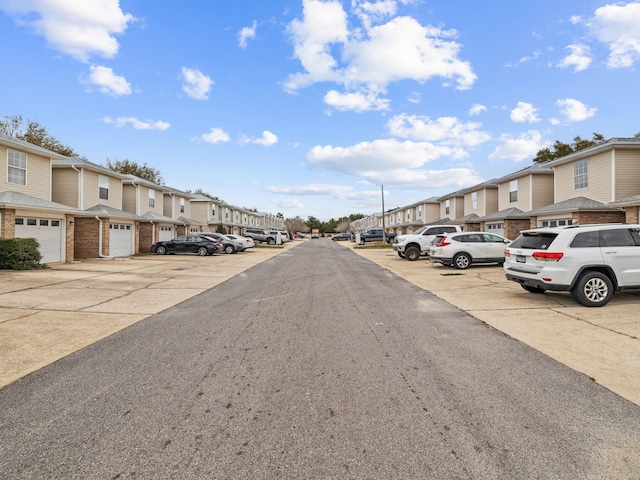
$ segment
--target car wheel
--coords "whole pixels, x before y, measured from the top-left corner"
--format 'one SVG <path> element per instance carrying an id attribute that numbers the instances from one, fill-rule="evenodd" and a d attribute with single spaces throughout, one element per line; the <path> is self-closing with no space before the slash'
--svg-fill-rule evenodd
<path id="1" fill-rule="evenodd" d="M 164 246 L 161 245 L 156 248 L 156 254 L 161 255 L 162 255 L 166 254 L 167 250 Z"/>
<path id="2" fill-rule="evenodd" d="M 453 266 L 458 269 L 465 269 L 469 267 L 471 263 L 471 258 L 468 254 L 464 253 L 459 253 L 454 256 L 453 261 Z"/>
<path id="3" fill-rule="evenodd" d="M 270 245 L 275 245 L 276 241 L 274 240 L 276 239 L 270 238 L 267 239 L 267 244 Z"/>
<path id="4" fill-rule="evenodd" d="M 400 258 L 405 258 L 405 254 L 399 251 L 397 253 Z"/>
<path id="5" fill-rule="evenodd" d="M 410 261 L 414 261 L 419 260 L 420 256 L 420 251 L 418 248 L 414 247 L 410 247 L 405 250 L 405 255 L 406 259 Z"/>
<path id="6" fill-rule="evenodd" d="M 209 253 L 208 249 L 206 247 L 202 246 L 197 249 L 197 254 L 200 256 L 207 256 Z"/>
<path id="7" fill-rule="evenodd" d="M 545 289 L 539 287 L 524 285 L 521 284 L 521 287 L 528 292 L 532 293 L 541 294 L 545 292 Z"/>
<path id="8" fill-rule="evenodd" d="M 230 254 L 235 253 L 235 247 L 234 249 L 233 245 L 227 244 L 229 245 L 225 245 L 223 249 L 226 254 Z"/>
<path id="9" fill-rule="evenodd" d="M 582 305 L 589 307 L 600 307 L 606 305 L 611 299 L 614 293 L 612 281 L 605 274 L 595 271 L 589 271 L 582 274 L 574 287 L 571 291 L 573 298 Z"/>

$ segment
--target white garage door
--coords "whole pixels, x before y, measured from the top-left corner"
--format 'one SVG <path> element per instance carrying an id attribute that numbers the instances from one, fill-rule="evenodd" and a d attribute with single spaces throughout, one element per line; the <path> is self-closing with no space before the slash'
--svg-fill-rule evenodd
<path id="1" fill-rule="evenodd" d="M 504 223 L 494 223 L 492 224 L 486 224 L 485 226 L 485 230 L 486 232 L 495 234 L 500 235 L 504 235 Z"/>
<path id="2" fill-rule="evenodd" d="M 170 240 L 174 238 L 173 227 L 171 226 L 161 226 L 160 228 L 159 241 L 166 241 Z"/>
<path id="3" fill-rule="evenodd" d="M 18 238 L 35 238 L 40 244 L 39 250 L 42 256 L 41 263 L 56 263 L 65 261 L 65 245 L 63 242 L 63 221 L 59 219 L 23 218 L 18 216 L 15 220 L 15 236 Z"/>
<path id="4" fill-rule="evenodd" d="M 134 254 L 133 238 L 134 226 L 133 224 L 123 223 L 110 223 L 110 252 L 109 256 L 129 256 Z"/>

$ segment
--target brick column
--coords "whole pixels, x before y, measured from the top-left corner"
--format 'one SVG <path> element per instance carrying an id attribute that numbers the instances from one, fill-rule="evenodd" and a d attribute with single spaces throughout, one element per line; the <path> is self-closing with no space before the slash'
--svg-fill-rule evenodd
<path id="1" fill-rule="evenodd" d="M 65 261 L 69 263 L 75 260 L 74 254 L 75 246 L 74 248 L 75 240 L 75 216 L 72 214 L 65 214 L 66 229 L 66 238 Z"/>
<path id="2" fill-rule="evenodd" d="M 0 215 L 1 219 L 0 232 L 2 238 L 15 238 L 15 209 L 0 209 Z"/>

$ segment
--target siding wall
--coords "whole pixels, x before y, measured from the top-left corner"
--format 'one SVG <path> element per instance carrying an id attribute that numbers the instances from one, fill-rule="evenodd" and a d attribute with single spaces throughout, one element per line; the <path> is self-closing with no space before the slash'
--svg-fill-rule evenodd
<path id="1" fill-rule="evenodd" d="M 52 174 L 52 201 L 58 203 L 64 204 L 74 208 L 79 208 L 78 203 L 78 173 L 71 169 L 54 168 Z"/>
<path id="2" fill-rule="evenodd" d="M 142 214 L 136 210 L 136 194 L 139 188 L 130 184 L 123 184 L 122 206 L 122 210 L 138 215 Z"/>
<path id="3" fill-rule="evenodd" d="M 87 209 L 99 204 L 106 205 L 116 209 L 122 210 L 122 181 L 118 178 L 106 176 L 109 178 L 109 199 L 99 199 L 99 173 L 82 168 L 83 173 L 83 204 L 82 209 Z"/>
<path id="4" fill-rule="evenodd" d="M 7 182 L 8 164 L 8 155 L 6 146 L 0 146 L 0 190 L 7 191 L 13 191 L 21 193 L 45 200 L 51 201 L 51 163 L 50 158 L 30 153 L 26 154 L 27 161 L 26 170 L 26 185 L 21 185 Z M 20 148 L 12 148 L 11 150 L 20 152 Z"/>
<path id="5" fill-rule="evenodd" d="M 581 197 L 586 197 L 598 201 L 607 203 L 612 201 L 612 168 L 611 151 L 588 157 L 588 187 L 584 189 L 574 190 L 574 162 L 555 167 L 556 189 L 555 203 L 559 203 L 572 198 Z"/>
<path id="6" fill-rule="evenodd" d="M 527 212 L 530 209 L 537 209 L 554 203 L 554 176 L 550 174 L 543 174 L 541 175 L 532 175 L 531 178 L 533 186 L 533 192 L 531 205 L 529 209 L 522 209 Z"/>
<path id="7" fill-rule="evenodd" d="M 636 150 L 627 150 L 615 149 L 615 202 L 632 196 L 640 195 L 640 151 Z"/>

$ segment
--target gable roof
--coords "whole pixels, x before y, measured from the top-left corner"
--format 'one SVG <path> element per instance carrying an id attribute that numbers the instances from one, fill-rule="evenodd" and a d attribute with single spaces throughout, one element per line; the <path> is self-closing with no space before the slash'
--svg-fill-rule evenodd
<path id="1" fill-rule="evenodd" d="M 52 162 L 52 167 L 57 168 L 71 167 L 88 169 L 105 175 L 109 175 L 121 179 L 127 179 L 126 175 L 114 171 L 108 168 L 92 162 L 86 159 L 79 157 L 65 157 L 62 159 L 54 159 Z"/>
<path id="2" fill-rule="evenodd" d="M 145 218 L 137 215 L 102 204 L 98 204 L 94 206 L 83 211 L 84 215 L 81 216 L 91 216 L 122 218 L 141 221 L 145 220 Z"/>
<path id="3" fill-rule="evenodd" d="M 485 222 L 489 221 L 509 219 L 528 219 L 531 215 L 515 207 L 510 207 L 500 211 L 492 213 L 480 218 L 480 220 Z"/>
<path id="4" fill-rule="evenodd" d="M 30 143 L 13 137 L 8 136 L 4 134 L 0 133 L 0 144 L 6 145 L 18 149 L 31 153 L 40 155 L 48 157 L 52 159 L 64 159 L 68 158 L 68 157 Z"/>

